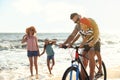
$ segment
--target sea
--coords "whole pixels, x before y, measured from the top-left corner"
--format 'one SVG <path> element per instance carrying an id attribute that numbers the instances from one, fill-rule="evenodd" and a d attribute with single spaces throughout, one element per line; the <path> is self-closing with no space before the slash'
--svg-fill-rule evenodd
<path id="1" fill-rule="evenodd" d="M 27 56 L 26 43 L 22 44 L 21 41 L 24 34 L 25 33 L 0 33 L 0 80 L 29 80 L 30 73 L 29 66 L 29 61 Z M 38 63 L 39 75 L 40 79 L 38 80 L 54 80 L 53 77 L 61 76 L 61 78 L 65 70 L 66 69 L 71 65 L 71 59 L 73 59 L 74 49 L 67 49 L 59 48 L 59 46 L 55 45 L 51 46 L 53 47 L 55 54 L 55 66 L 53 67 L 52 74 L 53 72 L 54 76 L 49 75 L 48 68 L 47 70 L 46 58 L 46 54 L 43 55 L 38 58 Z M 101 39 L 101 53 L 102 59 L 104 62 L 106 66 L 106 68 L 115 67 L 120 66 L 120 38 L 119 34 L 105 33 L 101 33 L 100 37 Z M 64 42 L 70 34 L 71 33 L 37 33 L 36 35 L 38 39 L 38 41 L 40 52 L 44 51 L 43 50 L 44 41 L 46 38 L 52 40 L 56 40 L 57 44 L 59 45 L 59 44 Z M 73 45 L 79 45 L 81 41 L 81 37 L 80 39 Z M 34 70 L 34 75 L 35 73 L 35 68 Z"/>

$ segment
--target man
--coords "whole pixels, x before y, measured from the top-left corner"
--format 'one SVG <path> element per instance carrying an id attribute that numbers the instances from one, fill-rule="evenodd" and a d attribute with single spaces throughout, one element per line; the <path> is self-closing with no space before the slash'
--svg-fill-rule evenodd
<path id="1" fill-rule="evenodd" d="M 68 44 L 69 46 L 73 45 L 74 42 L 79 39 L 80 35 L 81 36 L 83 40 L 82 41 L 80 45 L 80 48 L 84 48 L 83 55 L 84 57 L 87 53 L 89 59 L 90 75 L 90 80 L 93 80 L 94 78 L 95 61 L 94 59 L 95 53 L 98 57 L 99 67 L 98 75 L 100 73 L 102 74 L 101 66 L 102 62 L 100 52 L 100 43 L 99 34 L 99 30 L 97 25 L 94 20 L 90 18 L 86 18 L 84 17 L 82 18 L 79 14 L 75 13 L 72 13 L 70 17 L 71 20 L 76 23 L 76 25 L 73 31 L 67 39 L 62 45 L 64 45 Z M 83 64 L 86 69 L 88 62 L 88 60 L 84 59 L 83 59 Z M 84 75 L 83 70 L 81 70 L 82 74 L 81 73 L 82 79 L 83 80 L 85 80 L 85 73 Z M 97 74 L 96 76 L 98 76 Z"/>

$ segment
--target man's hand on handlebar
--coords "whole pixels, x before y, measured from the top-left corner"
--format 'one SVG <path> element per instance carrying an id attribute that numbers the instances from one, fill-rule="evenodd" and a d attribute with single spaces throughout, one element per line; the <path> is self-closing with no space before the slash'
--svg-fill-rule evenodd
<path id="1" fill-rule="evenodd" d="M 61 44 L 58 46 L 61 48 L 67 49 L 65 48 L 71 48 L 72 46 L 71 45 Z"/>

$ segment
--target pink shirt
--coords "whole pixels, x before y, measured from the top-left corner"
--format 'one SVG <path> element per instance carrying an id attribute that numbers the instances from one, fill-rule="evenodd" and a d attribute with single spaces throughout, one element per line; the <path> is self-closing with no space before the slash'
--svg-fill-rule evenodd
<path id="1" fill-rule="evenodd" d="M 33 36 L 29 36 L 31 37 L 27 37 L 27 50 L 32 51 L 37 51 L 38 49 L 37 41 L 37 37 Z"/>

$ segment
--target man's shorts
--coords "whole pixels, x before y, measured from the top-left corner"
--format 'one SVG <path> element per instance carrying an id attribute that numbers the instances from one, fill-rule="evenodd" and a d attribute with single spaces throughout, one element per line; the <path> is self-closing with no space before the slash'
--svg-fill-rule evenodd
<path id="1" fill-rule="evenodd" d="M 50 60 L 54 58 L 54 55 L 49 55 L 51 56 L 47 56 L 47 60 Z"/>
<path id="2" fill-rule="evenodd" d="M 27 56 L 29 57 L 38 56 L 39 55 L 38 51 L 27 51 Z"/>
<path id="3" fill-rule="evenodd" d="M 100 52 L 100 41 L 99 41 L 93 46 L 95 47 L 91 47 L 88 45 L 84 45 L 84 51 L 88 52 L 91 48 L 94 48 L 94 50 Z"/>

